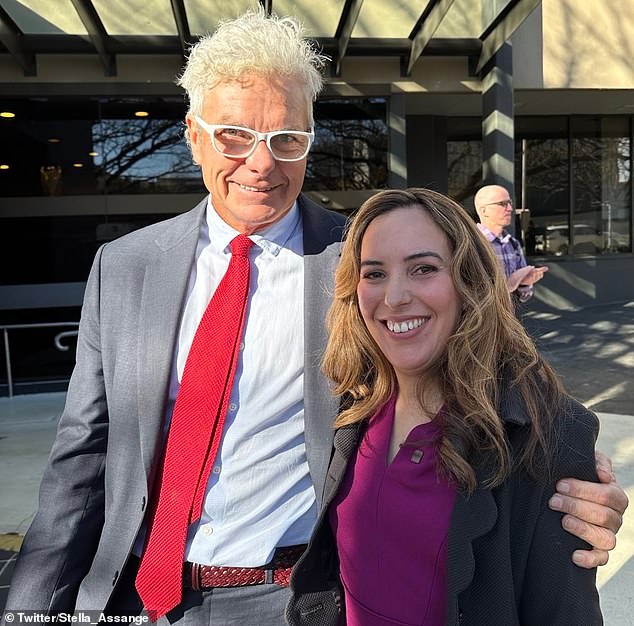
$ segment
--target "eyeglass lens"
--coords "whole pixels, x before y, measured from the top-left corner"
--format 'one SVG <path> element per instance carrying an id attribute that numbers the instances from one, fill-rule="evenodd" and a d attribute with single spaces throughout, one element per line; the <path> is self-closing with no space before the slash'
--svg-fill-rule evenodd
<path id="1" fill-rule="evenodd" d="M 249 154 L 254 147 L 258 137 L 247 129 L 221 128 L 215 129 L 213 137 L 216 148 L 222 153 L 228 156 L 243 157 Z M 302 159 L 306 154 L 310 146 L 310 140 L 308 136 L 290 131 L 285 131 L 269 136 L 268 146 L 276 158 L 289 160 Z"/>

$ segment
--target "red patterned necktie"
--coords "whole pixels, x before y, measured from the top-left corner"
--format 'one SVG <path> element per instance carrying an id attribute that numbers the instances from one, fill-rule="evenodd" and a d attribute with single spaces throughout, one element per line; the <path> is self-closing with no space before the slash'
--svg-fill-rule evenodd
<path id="1" fill-rule="evenodd" d="M 248 255 L 252 242 L 246 235 L 240 234 L 230 244 L 232 255 L 227 271 L 205 311 L 194 337 L 186 362 L 172 417 L 164 456 L 152 497 L 154 512 L 148 527 L 149 536 L 136 580 L 136 588 L 153 622 L 179 604 L 182 598 L 182 572 L 185 546 L 189 524 L 200 518 L 208 478 L 220 444 L 226 412 L 235 373 L 248 299 L 250 267 Z"/>

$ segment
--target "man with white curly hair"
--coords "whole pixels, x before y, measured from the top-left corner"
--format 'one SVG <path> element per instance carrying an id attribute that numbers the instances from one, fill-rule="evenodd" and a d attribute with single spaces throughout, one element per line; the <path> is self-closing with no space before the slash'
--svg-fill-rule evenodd
<path id="1" fill-rule="evenodd" d="M 194 46 L 179 82 L 190 96 L 186 136 L 210 195 L 190 212 L 126 235 L 99 249 L 87 284 L 74 369 L 58 433 L 40 489 L 40 508 L 27 535 L 15 570 L 6 609 L 58 614 L 95 610 L 95 617 L 118 622 L 135 615 L 167 623 L 253 626 L 283 624 L 289 574 L 312 532 L 324 484 L 338 404 L 319 368 L 326 334 L 324 319 L 330 300 L 344 217 L 319 207 L 301 194 L 307 156 L 314 137 L 312 105 L 321 87 L 324 58 L 303 35 L 296 19 L 266 16 L 261 9 L 224 23 Z M 577 519 L 579 535 L 585 535 L 598 549 L 585 552 L 589 567 L 603 556 L 618 529 L 624 494 L 616 485 L 573 484 L 561 507 L 577 505 L 578 518 L 603 520 L 601 529 Z M 232 374 L 218 375 L 216 356 L 235 317 L 242 319 L 232 340 L 232 354 L 217 357 L 229 363 Z M 229 274 L 245 293 L 240 303 L 216 304 L 216 293 L 228 294 L 225 279 Z M 220 391 L 210 381 L 220 377 L 224 385 Z"/>

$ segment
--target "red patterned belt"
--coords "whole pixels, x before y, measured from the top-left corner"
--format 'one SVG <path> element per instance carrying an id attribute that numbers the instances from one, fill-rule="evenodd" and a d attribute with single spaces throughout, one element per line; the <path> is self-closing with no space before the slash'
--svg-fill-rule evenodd
<path id="1" fill-rule="evenodd" d="M 234 587 L 274 583 L 281 586 L 288 587 L 290 576 L 293 567 L 306 548 L 306 544 L 286 547 L 277 548 L 270 563 L 259 567 L 238 567 L 206 565 L 188 562 L 184 563 L 183 579 L 185 587 L 195 591 L 219 587 Z"/>

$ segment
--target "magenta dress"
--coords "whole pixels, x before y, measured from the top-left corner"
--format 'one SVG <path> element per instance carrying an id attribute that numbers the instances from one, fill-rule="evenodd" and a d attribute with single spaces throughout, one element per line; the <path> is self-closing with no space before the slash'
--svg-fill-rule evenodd
<path id="1" fill-rule="evenodd" d="M 436 448 L 441 431 L 442 412 L 432 422 L 415 427 L 391 463 L 387 465 L 387 455 L 394 417 L 395 395 L 370 421 L 365 435 L 357 451 L 352 455 L 341 487 L 329 510 L 330 522 L 337 541 L 342 580 L 345 590 L 347 626 L 385 626 L 390 625 L 443 626 L 446 610 L 446 549 L 449 524 L 456 493 L 455 488 L 436 474 L 437 457 Z"/>

